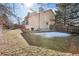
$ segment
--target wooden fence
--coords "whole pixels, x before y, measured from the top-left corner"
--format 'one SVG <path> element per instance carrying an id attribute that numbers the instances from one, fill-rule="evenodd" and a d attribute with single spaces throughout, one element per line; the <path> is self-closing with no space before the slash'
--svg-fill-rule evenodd
<path id="1" fill-rule="evenodd" d="M 67 26 L 59 24 L 57 25 L 55 25 L 54 29 L 55 31 L 64 32 L 76 33 L 79 34 L 79 27 L 77 26 Z"/>

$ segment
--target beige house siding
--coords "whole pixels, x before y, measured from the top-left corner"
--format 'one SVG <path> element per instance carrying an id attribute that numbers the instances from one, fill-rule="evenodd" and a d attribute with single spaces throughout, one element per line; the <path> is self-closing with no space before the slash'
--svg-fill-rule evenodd
<path id="1" fill-rule="evenodd" d="M 38 27 L 39 25 L 39 20 L 38 19 L 39 15 L 35 15 L 37 16 L 31 16 L 31 18 L 28 18 L 28 23 L 30 31 L 32 27 L 33 28 L 34 28 L 35 31 Z"/>
<path id="2" fill-rule="evenodd" d="M 49 29 L 49 25 L 53 24 L 52 25 L 55 23 L 54 19 L 55 21 L 55 17 L 53 12 L 51 11 L 53 10 L 49 10 L 47 11 L 42 11 L 39 13 L 33 13 L 29 16 L 28 20 L 28 24 L 30 31 L 32 27 L 33 28 L 35 29 L 33 30 L 36 30 L 40 28 L 41 29 Z M 51 20 L 52 18 L 52 22 Z"/>

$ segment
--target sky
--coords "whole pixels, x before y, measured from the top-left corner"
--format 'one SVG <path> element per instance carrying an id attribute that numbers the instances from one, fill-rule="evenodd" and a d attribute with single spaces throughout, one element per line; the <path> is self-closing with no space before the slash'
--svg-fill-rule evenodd
<path id="1" fill-rule="evenodd" d="M 54 3 L 42 3 L 42 8 L 43 6 L 44 10 L 52 9 L 52 11 L 56 10 L 56 4 Z M 32 9 L 33 9 L 38 12 L 39 10 L 40 5 L 41 7 L 41 3 L 36 3 L 38 4 L 34 4 L 32 7 Z"/>
<path id="2" fill-rule="evenodd" d="M 29 9 L 32 9 L 37 12 L 39 11 L 39 7 L 42 6 L 38 3 L 36 3 L 28 4 L 24 3 L 25 6 L 19 5 L 21 4 L 15 4 L 19 6 L 15 8 L 16 13 L 15 11 L 15 13 L 20 17 L 23 17 L 27 15 L 28 12 L 33 12 L 33 11 Z M 54 12 L 56 9 L 56 4 L 54 3 L 45 3 L 43 7 L 45 10 L 52 9 Z"/>
<path id="3" fill-rule="evenodd" d="M 14 10 L 14 14 L 21 18 L 20 22 L 21 21 L 22 22 L 23 21 L 25 16 L 27 16 L 27 13 L 30 12 L 30 13 L 34 11 L 30 10 L 31 9 L 32 9 L 37 12 L 39 11 L 39 7 L 42 5 L 39 3 L 31 3 L 27 4 L 29 3 L 25 3 L 19 4 L 21 3 L 15 3 L 14 7 L 15 5 Z M 45 10 L 52 9 L 52 11 L 58 10 L 56 8 L 56 4 L 54 3 L 44 3 L 42 4 L 44 9 Z M 11 21 L 14 23 L 17 23 L 17 20 L 15 18 L 11 17 Z M 11 4 L 10 2 L 9 4 Z"/>

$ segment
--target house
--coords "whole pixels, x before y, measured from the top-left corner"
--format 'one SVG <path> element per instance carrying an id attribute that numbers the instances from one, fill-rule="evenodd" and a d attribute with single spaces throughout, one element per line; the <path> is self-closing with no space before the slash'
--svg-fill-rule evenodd
<path id="1" fill-rule="evenodd" d="M 42 10 L 38 13 L 34 12 L 27 14 L 29 15 L 25 17 L 25 22 L 26 20 L 25 25 L 26 29 L 33 30 L 44 30 L 44 31 L 48 30 L 52 30 L 53 28 L 54 23 L 55 25 L 55 17 L 53 11 L 51 9 L 46 11 Z"/>

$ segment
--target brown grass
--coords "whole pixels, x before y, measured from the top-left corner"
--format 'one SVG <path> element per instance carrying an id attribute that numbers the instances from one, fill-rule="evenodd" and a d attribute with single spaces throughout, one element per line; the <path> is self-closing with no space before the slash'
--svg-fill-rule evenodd
<path id="1" fill-rule="evenodd" d="M 7 30 L 3 31 L 4 37 L 3 38 L 5 39 L 0 40 L 0 55 L 7 56 L 22 56 L 20 55 L 25 56 L 39 56 L 37 55 L 42 56 L 49 56 L 62 55 L 74 55 L 76 54 L 67 53 L 64 53 L 53 50 L 40 47 L 32 46 L 31 46 L 26 42 L 28 41 L 25 41 L 23 37 L 22 37 L 20 33 L 23 33 L 21 31 L 17 29 L 18 30 Z M 77 53 L 76 56 L 77 55 L 78 55 Z M 28 36 L 27 37 L 28 39 Z M 34 38 L 33 37 L 33 39 L 34 39 Z"/>

